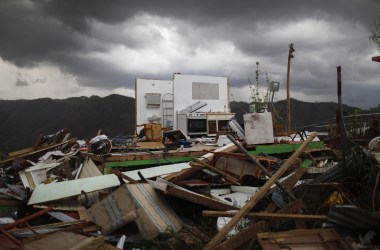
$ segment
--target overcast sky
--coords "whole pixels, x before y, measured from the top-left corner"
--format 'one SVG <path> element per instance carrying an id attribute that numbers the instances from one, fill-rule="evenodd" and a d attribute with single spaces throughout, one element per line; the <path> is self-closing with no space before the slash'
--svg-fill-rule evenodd
<path id="1" fill-rule="evenodd" d="M 337 101 L 337 66 L 342 65 L 343 103 L 363 108 L 376 107 L 380 102 L 380 63 L 370 61 L 372 57 L 380 54 L 377 46 L 369 41 L 370 24 L 380 16 L 380 0 L 320 0 L 316 1 L 294 0 L 290 1 L 250 0 L 245 1 L 207 0 L 137 1 L 115 0 L 0 0 L 0 72 L 1 78 L 0 99 L 32 99 L 46 97 L 63 99 L 68 97 L 97 95 L 104 96 L 115 93 L 134 97 L 134 84 L 136 78 L 172 79 L 174 73 L 219 76 L 229 77 L 231 89 L 231 99 L 237 101 L 249 101 L 248 78 L 255 79 L 256 61 L 263 76 L 267 73 L 272 80 L 280 82 L 280 90 L 277 94 L 277 100 L 286 99 L 286 76 L 288 49 L 289 43 L 294 43 L 295 51 L 291 66 L 291 97 L 308 102 Z M 265 79 L 261 78 L 261 85 L 266 85 Z"/>

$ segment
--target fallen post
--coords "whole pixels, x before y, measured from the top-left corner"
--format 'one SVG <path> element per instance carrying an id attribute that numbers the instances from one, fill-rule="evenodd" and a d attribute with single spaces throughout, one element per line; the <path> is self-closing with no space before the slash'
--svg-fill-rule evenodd
<path id="1" fill-rule="evenodd" d="M 279 214 L 273 213 L 262 212 L 258 213 L 249 213 L 244 216 L 248 218 L 267 219 L 282 219 L 301 220 L 324 220 L 328 217 L 324 215 L 320 215 L 298 214 Z M 239 211 L 217 211 L 205 210 L 203 211 L 202 212 L 202 216 L 209 217 L 231 217 L 235 216 L 238 212 Z"/>
<path id="2" fill-rule="evenodd" d="M 240 151 L 244 153 L 251 162 L 258 166 L 263 173 L 269 178 L 273 177 L 272 176 L 272 175 L 265 167 L 261 165 L 259 161 L 258 161 L 248 153 L 248 151 L 238 142 L 234 139 L 232 135 L 228 134 L 227 136 L 237 147 Z M 274 183 L 287 195 L 291 198 L 291 200 L 295 201 L 296 199 L 293 194 L 292 194 L 287 190 L 276 180 Z"/>
<path id="3" fill-rule="evenodd" d="M 266 193 L 273 184 L 282 176 L 297 159 L 312 140 L 316 137 L 317 133 L 313 132 L 311 135 L 292 155 L 272 176 L 244 206 L 241 209 L 222 229 L 206 246 L 205 249 L 212 249 L 225 238 L 225 237 L 238 222 L 242 218 L 255 206 L 260 199 L 264 197 Z"/>

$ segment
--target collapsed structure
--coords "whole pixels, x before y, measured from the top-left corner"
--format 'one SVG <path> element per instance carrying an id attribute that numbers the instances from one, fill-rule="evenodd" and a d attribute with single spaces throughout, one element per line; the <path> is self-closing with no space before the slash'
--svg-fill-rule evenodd
<path id="1" fill-rule="evenodd" d="M 0 203 L 2 208 L 0 219 L 0 246 L 4 249 L 242 249 L 268 249 L 369 249 L 380 244 L 379 187 L 380 137 L 372 138 L 365 147 L 361 146 L 335 124 L 331 124 L 328 139 L 320 141 L 317 133 L 303 134 L 300 142 L 274 135 L 271 112 L 249 113 L 244 117 L 244 128 L 232 120 L 233 115 L 229 109 L 227 78 L 175 74 L 173 81 L 136 79 L 136 126 L 143 137 L 134 136 L 125 141 L 114 141 L 99 133 L 91 141 L 83 141 L 72 137 L 66 128 L 53 135 L 40 136 L 32 147 L 11 152 L 6 160 L 1 161 Z"/>

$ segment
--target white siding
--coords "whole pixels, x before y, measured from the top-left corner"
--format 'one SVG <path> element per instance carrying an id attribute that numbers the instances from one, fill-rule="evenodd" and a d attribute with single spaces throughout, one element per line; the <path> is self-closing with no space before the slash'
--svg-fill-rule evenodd
<path id="1" fill-rule="evenodd" d="M 205 87 L 215 86 L 215 84 L 219 84 L 218 89 L 219 91 L 217 100 L 215 93 L 209 97 L 211 98 L 203 99 L 203 101 L 207 102 L 207 105 L 197 111 L 210 112 L 229 112 L 228 107 L 228 87 L 227 78 L 225 77 L 201 76 L 191 75 L 174 74 L 174 94 L 175 114 L 177 110 L 181 110 L 195 103 L 201 99 L 193 99 L 193 82 L 195 85 L 199 85 L 199 83 L 206 83 Z M 177 120 L 175 116 L 174 123 L 174 127 L 177 127 L 176 122 Z M 211 85 L 207 85 L 208 82 Z"/>
<path id="2" fill-rule="evenodd" d="M 147 107 L 146 96 L 148 94 L 160 94 L 161 98 L 164 94 L 173 92 L 173 82 L 169 80 L 164 80 L 142 79 L 136 79 L 135 93 L 136 107 L 136 125 L 139 125 L 149 123 L 148 117 L 157 116 L 162 117 L 162 104 L 155 106 Z M 143 128 L 144 127 L 137 127 L 137 134 Z M 162 118 L 160 122 L 162 123 Z"/>
<path id="3" fill-rule="evenodd" d="M 230 112 L 228 101 L 228 85 L 227 78 L 225 77 L 202 76 L 175 74 L 173 81 L 168 80 L 136 79 L 135 93 L 136 103 L 136 125 L 140 125 L 145 123 L 149 123 L 148 117 L 155 116 L 160 116 L 162 119 L 162 104 L 158 107 L 147 107 L 145 97 L 147 93 L 154 93 L 161 94 L 161 99 L 165 94 L 170 93 L 174 95 L 174 129 L 177 129 L 177 112 L 201 100 L 205 101 L 207 105 L 197 111 L 204 112 Z M 143 128 L 139 127 L 137 133 Z"/>

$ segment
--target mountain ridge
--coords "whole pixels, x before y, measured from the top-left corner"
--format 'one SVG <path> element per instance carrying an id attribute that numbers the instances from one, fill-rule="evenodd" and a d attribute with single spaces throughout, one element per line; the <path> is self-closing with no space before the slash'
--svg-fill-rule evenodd
<path id="1" fill-rule="evenodd" d="M 33 146 L 39 135 L 40 134 L 46 135 L 53 134 L 62 129 L 67 128 L 72 137 L 76 137 L 79 139 L 90 139 L 96 135 L 99 129 L 105 134 L 111 138 L 121 134 L 126 135 L 130 135 L 134 133 L 135 129 L 135 98 L 113 94 L 105 97 L 94 96 L 88 97 L 72 97 L 65 99 L 57 99 L 43 98 L 31 100 L 0 100 L 0 117 L 2 117 L 2 121 L 0 125 L 0 152 L 7 153 L 17 150 Z M 296 127 L 333 120 L 338 109 L 338 103 L 309 103 L 291 99 L 292 124 Z M 232 113 L 236 113 L 237 121 L 243 123 L 243 114 L 249 112 L 248 103 L 235 101 L 230 103 Z M 274 105 L 276 111 L 281 119 L 285 122 L 286 106 L 286 101 L 278 101 Z M 356 109 L 362 112 L 366 112 L 357 108 L 344 105 L 344 109 L 347 114 L 353 113 Z"/>

